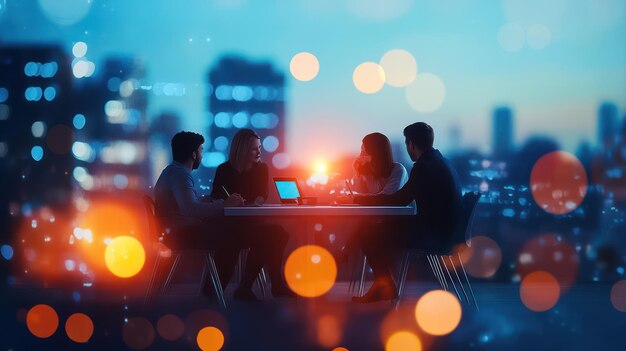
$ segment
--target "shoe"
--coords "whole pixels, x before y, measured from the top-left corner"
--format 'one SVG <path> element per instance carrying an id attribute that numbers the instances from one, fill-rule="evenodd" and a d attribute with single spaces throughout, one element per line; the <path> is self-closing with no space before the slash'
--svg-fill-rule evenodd
<path id="1" fill-rule="evenodd" d="M 298 296 L 293 291 L 283 284 L 282 286 L 278 286 L 277 288 L 272 287 L 271 291 L 273 296 L 273 297 L 277 298 L 284 297 L 291 298 L 295 298 Z"/>
<path id="2" fill-rule="evenodd" d="M 352 301 L 356 303 L 368 303 L 386 300 L 391 300 L 396 298 L 397 294 L 396 288 L 394 284 L 389 284 L 379 285 L 375 284 L 369 289 L 367 293 L 362 296 L 353 296 Z"/>
<path id="3" fill-rule="evenodd" d="M 251 302 L 261 302 L 261 300 L 253 293 L 251 289 L 245 289 L 239 288 L 234 292 L 233 297 L 235 300 Z"/>

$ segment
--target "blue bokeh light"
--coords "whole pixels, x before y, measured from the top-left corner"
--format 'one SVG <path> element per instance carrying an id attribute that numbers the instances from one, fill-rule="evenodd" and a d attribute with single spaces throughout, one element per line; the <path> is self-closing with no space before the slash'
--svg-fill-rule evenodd
<path id="1" fill-rule="evenodd" d="M 5 244 L 0 247 L 0 252 L 2 256 L 5 260 L 11 260 L 13 257 L 14 253 L 13 249 L 10 245 L 6 244 Z"/>
<path id="2" fill-rule="evenodd" d="M 40 146 L 34 146 L 31 150 L 31 154 L 32 158 L 36 161 L 40 161 L 43 157 L 44 153 L 43 148 Z"/>
<path id="3" fill-rule="evenodd" d="M 86 119 L 84 115 L 80 114 L 76 114 L 73 119 L 73 124 L 76 129 L 80 130 L 80 129 L 84 128 L 84 127 L 86 123 Z"/>

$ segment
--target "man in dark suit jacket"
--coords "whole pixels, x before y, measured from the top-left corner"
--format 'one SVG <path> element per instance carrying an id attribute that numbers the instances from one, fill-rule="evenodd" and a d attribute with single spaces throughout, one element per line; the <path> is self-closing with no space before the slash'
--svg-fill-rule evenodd
<path id="1" fill-rule="evenodd" d="M 432 127 L 422 121 L 406 126 L 404 133 L 407 152 L 414 163 L 408 182 L 396 193 L 387 195 L 355 196 L 352 201 L 364 205 L 407 205 L 414 201 L 417 207 L 417 214 L 407 221 L 391 223 L 387 221 L 370 226 L 361 235 L 360 239 L 361 246 L 370 263 L 375 276 L 374 284 L 364 296 L 351 298 L 356 302 L 361 303 L 392 299 L 396 297 L 396 288 L 390 274 L 391 260 L 394 249 L 405 247 L 433 250 L 445 248 L 451 244 L 452 236 L 459 228 L 462 215 L 461 191 L 457 173 L 438 150 L 433 148 L 434 134 Z"/>

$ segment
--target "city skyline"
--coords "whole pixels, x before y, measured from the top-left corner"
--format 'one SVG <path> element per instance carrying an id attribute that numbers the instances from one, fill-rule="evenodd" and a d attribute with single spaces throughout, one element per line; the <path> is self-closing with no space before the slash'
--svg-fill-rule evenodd
<path id="1" fill-rule="evenodd" d="M 204 100 L 209 91 L 204 78 L 212 65 L 224 54 L 235 53 L 252 60 L 270 62 L 286 74 L 287 151 L 295 161 L 313 162 L 317 158 L 331 157 L 338 149 L 343 153 L 357 153 L 361 137 L 371 131 L 381 131 L 394 140 L 400 139 L 403 126 L 417 120 L 425 120 L 434 126 L 438 136 L 436 145 L 445 151 L 451 146 L 446 137 L 450 128 L 461 128 L 461 146 L 490 152 L 490 123 L 493 107 L 505 105 L 513 109 L 515 124 L 514 145 L 520 145 L 529 135 L 540 134 L 556 137 L 563 149 L 574 152 L 580 142 L 585 140 L 595 145 L 598 107 L 605 101 L 616 103 L 622 120 L 626 104 L 626 49 L 620 43 L 626 28 L 623 2 L 608 2 L 598 9 L 589 1 L 579 0 L 575 3 L 555 2 L 533 11 L 535 3 L 505 1 L 499 6 L 490 6 L 473 1 L 426 2 L 394 1 L 383 11 L 374 11 L 377 1 L 349 2 L 345 4 L 297 2 L 287 5 L 276 2 L 260 4 L 246 1 L 199 3 L 192 12 L 171 3 L 145 4 L 108 1 L 86 3 L 75 0 L 76 10 L 63 18 L 55 17 L 55 8 L 70 5 L 41 0 L 36 3 L 8 2 L 0 15 L 1 40 L 10 44 L 61 43 L 69 52 L 74 42 L 84 41 L 89 47 L 86 57 L 100 65 L 107 56 L 120 53 L 138 56 L 147 66 L 147 83 L 169 82 L 185 84 L 185 95 L 172 97 L 151 96 L 148 111 L 151 118 L 164 110 L 175 111 L 181 115 L 183 128 L 202 132 L 207 130 Z M 446 95 L 442 107 L 431 113 L 418 113 L 411 109 L 404 96 L 404 89 L 386 86 L 376 94 L 366 95 L 356 90 L 351 78 L 356 65 L 368 61 L 378 62 L 385 52 L 398 48 L 409 51 L 417 59 L 418 73 L 434 73 L 444 82 Z M 289 74 L 289 60 L 300 51 L 312 52 L 320 62 L 319 76 L 308 82 L 299 82 Z M 538 37 L 530 28 L 544 28 Z M 159 37 L 158 44 L 146 38 Z M 523 30 L 521 42 L 517 31 Z M 260 10 L 269 15 L 259 17 Z"/>

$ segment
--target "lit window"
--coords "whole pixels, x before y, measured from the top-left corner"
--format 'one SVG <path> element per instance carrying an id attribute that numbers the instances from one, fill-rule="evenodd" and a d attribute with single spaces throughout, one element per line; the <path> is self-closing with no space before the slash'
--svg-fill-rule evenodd
<path id="1" fill-rule="evenodd" d="M 264 139 L 262 144 L 264 149 L 269 152 L 273 152 L 276 151 L 279 145 L 279 140 L 274 136 L 270 135 Z"/>
<path id="2" fill-rule="evenodd" d="M 80 130 L 81 129 L 85 126 L 86 122 L 86 119 L 84 115 L 80 114 L 76 114 L 73 119 L 73 124 L 75 128 Z"/>
<path id="3" fill-rule="evenodd" d="M 44 98 L 48 101 L 52 101 L 56 96 L 56 89 L 53 87 L 47 87 L 44 91 Z"/>
<path id="4" fill-rule="evenodd" d="M 215 95 L 218 100 L 230 100 L 232 99 L 232 95 L 233 87 L 231 86 L 225 85 L 221 85 L 217 87 L 215 91 Z"/>
<path id="5" fill-rule="evenodd" d="M 267 100 L 269 95 L 268 88 L 264 86 L 258 86 L 254 88 L 254 99 L 262 101 Z"/>
<path id="6" fill-rule="evenodd" d="M 43 148 L 40 146 L 34 146 L 31 150 L 31 157 L 36 161 L 40 161 L 43 157 L 44 151 L 43 153 Z"/>
<path id="7" fill-rule="evenodd" d="M 88 48 L 87 44 L 83 42 L 76 42 L 72 48 L 72 52 L 74 56 L 80 58 L 85 56 L 87 52 Z"/>
<path id="8" fill-rule="evenodd" d="M 75 158 L 81 161 L 88 162 L 93 162 L 95 158 L 95 152 L 91 146 L 87 143 L 77 141 L 73 143 L 72 148 L 72 152 Z"/>
<path id="9" fill-rule="evenodd" d="M 3 103 L 7 101 L 9 96 L 9 92 L 6 88 L 2 87 L 0 87 L 0 103 Z"/>
<path id="10" fill-rule="evenodd" d="M 46 63 L 42 65 L 41 70 L 41 77 L 46 78 L 51 78 L 55 76 L 58 70 L 58 66 L 57 62 L 52 62 Z"/>
<path id="11" fill-rule="evenodd" d="M 31 127 L 31 131 L 34 137 L 39 138 L 43 136 L 46 130 L 46 125 L 45 123 L 40 121 L 37 121 L 33 123 Z"/>
<path id="12" fill-rule="evenodd" d="M 244 128 L 248 123 L 248 114 L 242 111 L 235 114 L 232 119 L 232 124 L 237 128 Z"/>
<path id="13" fill-rule="evenodd" d="M 38 101 L 42 98 L 43 94 L 42 88 L 38 87 L 27 87 L 24 94 L 27 101 Z"/>
<path id="14" fill-rule="evenodd" d="M 39 76 L 40 69 L 41 65 L 40 63 L 30 62 L 28 62 L 24 67 L 24 72 L 26 76 L 31 77 Z"/>
<path id="15" fill-rule="evenodd" d="M 225 151 L 228 147 L 228 139 L 224 136 L 220 136 L 214 139 L 214 146 L 216 150 L 223 151 Z"/>
<path id="16" fill-rule="evenodd" d="M 223 128 L 229 128 L 231 125 L 231 121 L 230 114 L 225 112 L 220 112 L 215 115 L 214 122 L 216 126 L 216 127 Z"/>
<path id="17" fill-rule="evenodd" d="M 272 113 L 268 113 L 267 116 L 267 127 L 265 128 L 271 129 L 275 128 L 278 124 L 278 117 L 276 114 Z"/>
<path id="18" fill-rule="evenodd" d="M 235 86 L 232 91 L 232 96 L 234 100 L 243 102 L 248 101 L 252 98 L 253 94 L 253 90 L 248 86 Z"/>

